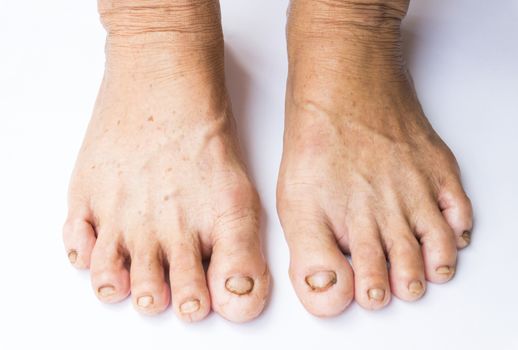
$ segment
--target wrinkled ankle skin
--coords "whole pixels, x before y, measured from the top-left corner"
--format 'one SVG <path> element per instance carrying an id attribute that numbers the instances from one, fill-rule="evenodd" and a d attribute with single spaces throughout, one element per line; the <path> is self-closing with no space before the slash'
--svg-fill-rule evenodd
<path id="1" fill-rule="evenodd" d="M 147 1 L 129 0 L 98 0 L 98 10 L 103 24 L 109 35 L 134 35 L 153 32 L 168 32 L 200 34 L 220 33 L 220 12 L 218 0 L 151 0 Z"/>
<path id="2" fill-rule="evenodd" d="M 324 42 L 321 50 L 329 50 L 329 60 L 323 64 L 329 64 L 329 69 L 333 70 L 336 65 L 336 60 L 347 61 L 347 66 L 354 67 L 358 74 L 354 78 L 367 78 L 380 75 L 386 80 L 404 80 L 408 78 L 402 55 L 401 33 L 400 29 L 401 23 L 407 12 L 409 4 L 408 0 L 392 1 L 354 1 L 332 0 L 313 1 L 307 0 L 292 0 L 289 7 L 287 33 L 289 62 L 296 62 L 301 50 L 305 50 L 305 46 Z M 335 51 L 345 51 L 345 55 L 336 55 Z"/>
<path id="3" fill-rule="evenodd" d="M 321 22 L 325 26 L 327 30 L 331 29 L 329 23 L 335 24 L 340 28 L 348 26 L 356 26 L 363 28 L 369 27 L 373 29 L 380 27 L 387 27 L 402 21 L 408 10 L 409 0 L 379 1 L 357 0 L 359 1 L 335 0 L 323 0 L 319 1 L 303 0 L 291 0 L 290 4 L 289 13 L 296 11 L 303 10 L 308 6 L 312 7 L 317 22 Z"/>
<path id="4" fill-rule="evenodd" d="M 156 84 L 169 83 L 183 79 L 201 79 L 208 85 L 222 80 L 224 75 L 223 54 L 223 37 L 219 4 L 218 0 L 151 0 L 147 1 L 127 0 L 98 0 L 98 9 L 101 21 L 107 33 L 106 46 L 106 77 L 131 74 L 136 80 L 155 80 Z"/>

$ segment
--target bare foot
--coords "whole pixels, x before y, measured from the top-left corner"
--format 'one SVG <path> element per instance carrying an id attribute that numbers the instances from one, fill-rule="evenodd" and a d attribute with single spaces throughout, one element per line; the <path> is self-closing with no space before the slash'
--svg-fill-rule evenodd
<path id="1" fill-rule="evenodd" d="M 457 249 L 469 244 L 473 210 L 462 187 L 457 163 L 452 153 L 433 130 L 423 113 L 401 56 L 400 39 L 400 23 L 408 8 L 408 1 L 324 1 L 292 0 L 288 28 L 289 72 L 284 150 L 278 185 L 278 209 L 291 253 L 290 275 L 297 294 L 306 308 L 317 316 L 330 316 L 342 312 L 354 297 L 364 308 L 377 309 L 386 305 L 393 294 L 399 298 L 410 301 L 420 298 L 425 291 L 427 281 L 441 284 L 451 279 L 455 272 Z M 352 268 L 343 253 L 351 253 Z"/>
<path id="2" fill-rule="evenodd" d="M 213 0 L 187 1 L 160 0 L 148 1 L 145 7 L 134 1 L 103 0 L 98 3 L 102 21 L 108 33 L 106 49 L 106 70 L 95 108 L 71 181 L 69 193 L 69 213 L 64 229 L 64 241 L 71 263 L 78 268 L 90 268 L 93 289 L 101 301 L 111 303 L 125 299 L 130 292 L 136 309 L 144 314 L 155 314 L 166 309 L 172 296 L 173 309 L 185 321 L 196 321 L 205 317 L 211 308 L 229 320 L 240 322 L 255 318 L 263 310 L 269 287 L 269 273 L 262 253 L 259 232 L 259 200 L 240 158 L 229 102 L 224 84 L 223 45 L 218 2 Z M 211 258 L 206 277 L 201 258 Z"/>

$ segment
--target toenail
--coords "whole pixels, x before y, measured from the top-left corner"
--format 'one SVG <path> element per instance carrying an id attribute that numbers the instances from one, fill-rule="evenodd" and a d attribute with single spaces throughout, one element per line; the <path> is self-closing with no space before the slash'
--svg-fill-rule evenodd
<path id="1" fill-rule="evenodd" d="M 254 286 L 254 280 L 249 277 L 238 276 L 234 276 L 227 279 L 225 284 L 226 289 L 234 294 L 238 295 L 242 295 L 247 294 L 251 292 Z"/>
<path id="2" fill-rule="evenodd" d="M 448 266 L 441 266 L 436 269 L 436 271 L 437 273 L 443 275 L 449 275 L 453 273 L 454 271 L 454 269 L 452 267 Z"/>
<path id="3" fill-rule="evenodd" d="M 150 306 L 154 303 L 154 299 L 152 296 L 146 295 L 147 296 L 142 296 L 137 299 L 137 304 L 141 307 L 146 308 Z"/>
<path id="4" fill-rule="evenodd" d="M 320 292 L 325 291 L 337 282 L 337 277 L 335 271 L 321 271 L 306 277 L 305 282 L 310 286 L 313 291 Z"/>
<path id="5" fill-rule="evenodd" d="M 200 304 L 199 300 L 195 299 L 193 299 L 185 302 L 180 305 L 180 312 L 183 314 L 190 314 L 195 312 L 199 310 L 200 306 Z"/>
<path id="6" fill-rule="evenodd" d="M 98 288 L 98 294 L 102 297 L 108 297 L 113 295 L 114 293 L 115 295 L 115 288 L 111 285 L 104 285 Z"/>
<path id="7" fill-rule="evenodd" d="M 70 262 L 70 263 L 75 264 L 75 263 L 77 260 L 77 251 L 75 250 L 70 250 L 68 253 L 68 258 Z"/>
<path id="8" fill-rule="evenodd" d="M 409 284 L 408 288 L 411 294 L 416 295 L 420 295 L 423 291 L 423 283 L 420 281 L 413 281 Z"/>
<path id="9" fill-rule="evenodd" d="M 369 299 L 373 299 L 374 300 L 379 301 L 383 300 L 385 295 L 385 291 L 382 289 L 376 288 L 372 288 L 374 289 L 369 289 L 368 292 Z"/>
<path id="10" fill-rule="evenodd" d="M 470 243 L 471 239 L 471 235 L 470 231 L 464 231 L 462 235 L 463 240 L 468 244 Z"/>

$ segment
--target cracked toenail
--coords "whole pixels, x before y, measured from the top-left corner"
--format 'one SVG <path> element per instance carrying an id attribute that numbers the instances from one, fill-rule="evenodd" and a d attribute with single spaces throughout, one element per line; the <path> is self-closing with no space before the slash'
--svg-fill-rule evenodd
<path id="1" fill-rule="evenodd" d="M 443 275 L 449 275 L 453 273 L 454 269 L 452 267 L 448 266 L 441 266 L 436 269 L 436 271 L 437 273 Z"/>
<path id="2" fill-rule="evenodd" d="M 335 271 L 321 271 L 308 276 L 307 276 L 305 280 L 312 290 L 318 292 L 326 291 L 328 289 L 337 282 L 337 277 Z"/>
<path id="3" fill-rule="evenodd" d="M 462 235 L 463 240 L 468 244 L 470 243 L 471 239 L 471 235 L 470 231 L 464 231 Z"/>
<path id="4" fill-rule="evenodd" d="M 185 302 L 180 305 L 180 312 L 183 314 L 190 314 L 199 310 L 200 306 L 200 304 L 199 300 L 195 299 L 193 299 Z"/>
<path id="5" fill-rule="evenodd" d="M 75 250 L 70 250 L 68 253 L 68 258 L 70 262 L 70 263 L 75 264 L 75 263 L 77 260 L 77 251 Z"/>
<path id="6" fill-rule="evenodd" d="M 141 307 L 146 308 L 150 306 L 154 303 L 154 299 L 152 296 L 146 295 L 147 296 L 142 296 L 137 299 L 137 304 Z"/>
<path id="7" fill-rule="evenodd" d="M 423 291 L 423 283 L 420 281 L 413 281 L 409 284 L 408 288 L 411 294 L 418 295 L 420 295 Z"/>
<path id="8" fill-rule="evenodd" d="M 108 297 L 114 294 L 115 294 L 115 288 L 111 285 L 104 285 L 98 288 L 98 294 L 103 297 Z"/>
<path id="9" fill-rule="evenodd" d="M 239 295 L 243 295 L 247 294 L 251 292 L 254 286 L 254 281 L 251 277 L 238 276 L 234 276 L 227 279 L 225 283 L 226 289 L 234 294 Z"/>
<path id="10" fill-rule="evenodd" d="M 379 301 L 383 300 L 385 295 L 385 291 L 382 289 L 376 288 L 372 288 L 374 289 L 369 289 L 368 292 L 369 299 L 371 299 Z"/>

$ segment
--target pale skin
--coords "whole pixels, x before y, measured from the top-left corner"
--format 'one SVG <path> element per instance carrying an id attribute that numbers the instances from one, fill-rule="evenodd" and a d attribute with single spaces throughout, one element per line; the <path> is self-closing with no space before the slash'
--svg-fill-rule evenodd
<path id="1" fill-rule="evenodd" d="M 102 302 L 119 302 L 130 294 L 137 311 L 155 315 L 170 306 L 183 321 L 200 321 L 212 310 L 235 323 L 251 320 L 261 313 L 269 294 L 270 274 L 263 254 L 259 228 L 260 204 L 241 157 L 223 74 L 223 40 L 217 0 L 152 0 L 143 5 L 138 0 L 98 0 L 101 19 L 107 31 L 106 69 L 94 112 L 78 158 L 69 189 L 69 211 L 64 230 L 64 242 L 71 263 L 78 268 L 90 268 L 93 290 Z M 457 161 L 426 119 L 401 56 L 400 24 L 408 8 L 408 1 L 291 0 L 287 30 L 289 61 L 284 149 L 277 190 L 277 208 L 291 255 L 289 274 L 298 297 L 307 310 L 317 316 L 339 315 L 354 299 L 366 309 L 382 309 L 393 295 L 411 302 L 423 297 L 427 282 L 438 283 L 448 282 L 455 273 L 457 250 L 469 245 L 472 226 L 472 206 L 462 187 Z M 209 261 L 206 272 L 201 260 Z"/>

